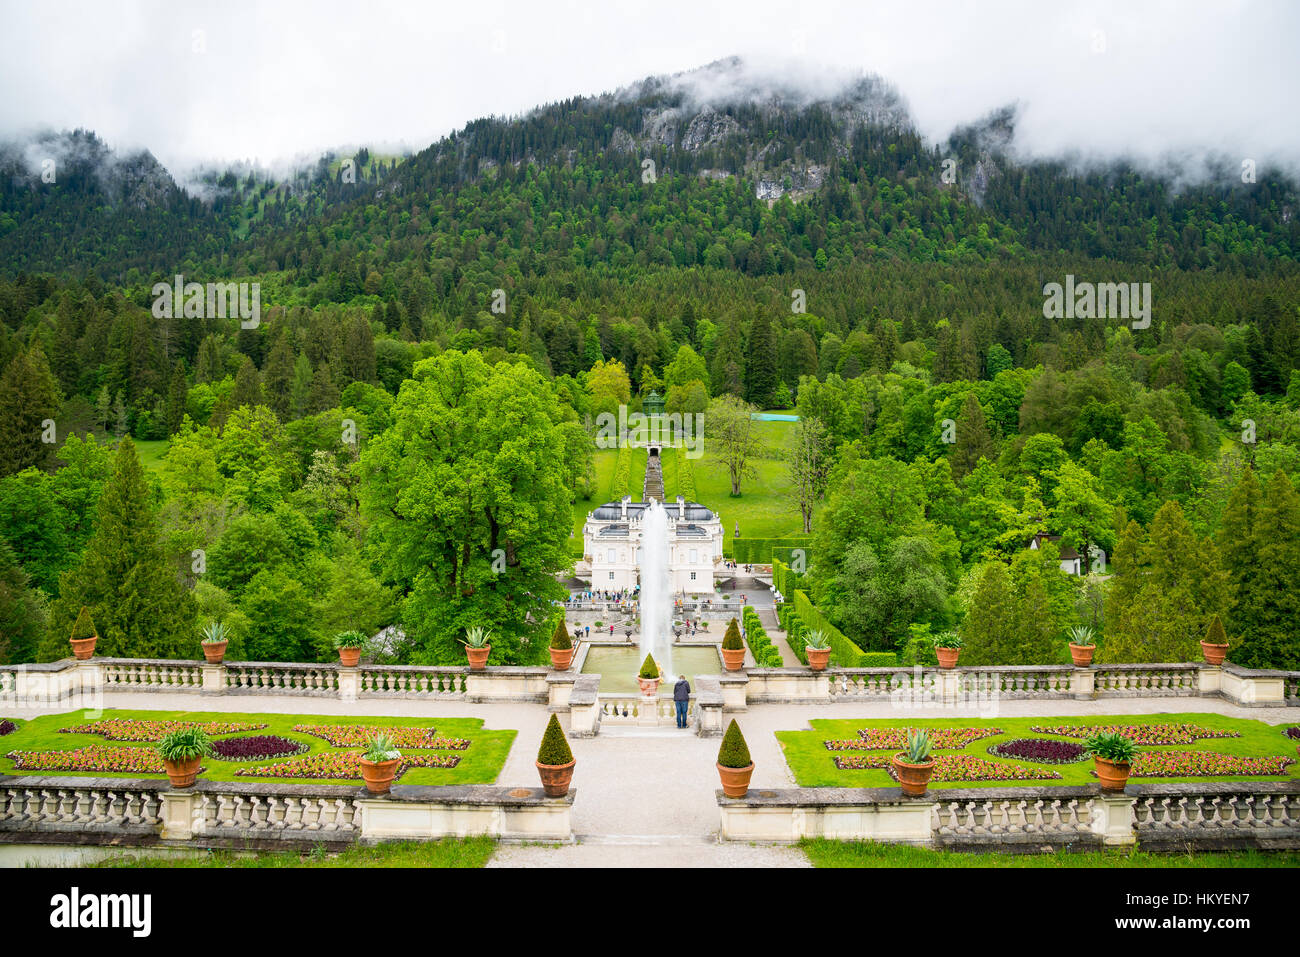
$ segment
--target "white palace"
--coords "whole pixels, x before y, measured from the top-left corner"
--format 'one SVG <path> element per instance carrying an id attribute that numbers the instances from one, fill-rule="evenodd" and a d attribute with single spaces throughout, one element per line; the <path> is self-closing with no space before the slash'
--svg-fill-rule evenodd
<path id="1" fill-rule="evenodd" d="M 638 585 L 641 553 L 642 517 L 650 502 L 634 502 L 627 496 L 622 501 L 603 505 L 590 512 L 583 528 L 584 556 L 591 566 L 591 586 L 593 590 L 630 590 Z M 668 521 L 668 567 L 671 590 L 688 594 L 713 592 L 715 570 L 722 562 L 724 530 L 716 514 L 705 506 L 686 502 L 680 495 L 674 503 L 664 503 Z"/>

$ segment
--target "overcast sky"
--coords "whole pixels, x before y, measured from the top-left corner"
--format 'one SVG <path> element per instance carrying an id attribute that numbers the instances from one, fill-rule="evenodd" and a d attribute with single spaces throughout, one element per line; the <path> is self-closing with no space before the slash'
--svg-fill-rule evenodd
<path id="1" fill-rule="evenodd" d="M 932 140 L 1004 103 L 1021 103 L 1021 146 L 1032 152 L 1151 156 L 1217 149 L 1232 157 L 1284 160 L 1293 168 L 1299 158 L 1300 2 L 1259 0 L 1075 2 L 1068 0 L 981 0 L 977 2 L 713 2 L 694 0 L 401 3 L 385 0 L 249 2 L 40 2 L 0 0 L 5 28 L 0 53 L 0 136 L 43 127 L 95 129 L 116 148 L 146 146 L 174 170 L 204 159 L 282 160 L 336 146 L 399 143 L 417 149 L 479 115 L 516 113 L 555 99 L 612 90 L 648 75 L 684 71 L 732 54 L 746 56 L 766 70 L 810 75 L 827 68 L 875 71 L 898 86 L 921 130 Z"/>

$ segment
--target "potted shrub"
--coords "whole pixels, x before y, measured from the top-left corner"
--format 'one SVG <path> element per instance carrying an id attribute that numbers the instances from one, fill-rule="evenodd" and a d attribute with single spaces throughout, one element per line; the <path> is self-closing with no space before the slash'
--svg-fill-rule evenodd
<path id="1" fill-rule="evenodd" d="M 335 646 L 338 651 L 340 664 L 346 667 L 356 667 L 359 662 L 362 649 L 365 643 L 365 637 L 361 632 L 353 630 L 338 634 L 335 639 Z"/>
<path id="2" fill-rule="evenodd" d="M 940 668 L 951 669 L 956 666 L 963 642 L 960 636 L 953 632 L 945 632 L 936 636 L 934 640 L 935 650 Z"/>
<path id="3" fill-rule="evenodd" d="M 536 764 L 545 795 L 549 797 L 565 797 L 568 793 L 576 761 L 572 754 L 570 747 L 555 714 L 551 714 L 539 748 Z"/>
<path id="4" fill-rule="evenodd" d="M 736 798 L 743 797 L 748 790 L 754 767 L 746 742 L 735 719 L 732 719 L 723 737 L 717 759 L 717 766 L 724 794 L 728 797 Z"/>
<path id="5" fill-rule="evenodd" d="M 1106 791 L 1123 791 L 1130 773 L 1132 763 L 1137 753 L 1136 747 L 1131 740 L 1118 733 L 1101 733 L 1088 738 L 1085 743 L 1086 752 L 1094 757 L 1095 769 L 1102 789 Z"/>
<path id="6" fill-rule="evenodd" d="M 1069 648 L 1073 663 L 1075 667 L 1087 668 L 1091 665 L 1095 649 L 1094 630 L 1088 625 L 1076 625 L 1069 629 Z"/>
<path id="7" fill-rule="evenodd" d="M 366 789 L 373 794 L 383 794 L 389 791 L 396 776 L 401 757 L 390 736 L 380 731 L 371 739 L 367 748 L 360 758 L 361 773 Z"/>
<path id="8" fill-rule="evenodd" d="M 921 729 L 913 729 L 908 732 L 906 750 L 892 756 L 891 761 L 904 795 L 918 797 L 925 794 L 934 769 L 935 762 L 931 754 L 932 746 L 928 732 Z"/>
<path id="9" fill-rule="evenodd" d="M 217 665 L 222 663 L 228 642 L 228 630 L 224 623 L 215 620 L 210 622 L 201 630 L 201 644 L 206 661 L 210 664 Z"/>
<path id="10" fill-rule="evenodd" d="M 806 638 L 805 650 L 809 668 L 814 671 L 823 671 L 826 667 L 832 650 L 828 637 L 820 630 L 813 630 Z"/>
<path id="11" fill-rule="evenodd" d="M 1205 662 L 1212 666 L 1220 666 L 1224 662 L 1228 649 L 1228 641 L 1219 616 L 1215 614 L 1207 630 L 1206 637 L 1200 642 Z"/>
<path id="12" fill-rule="evenodd" d="M 662 671 L 660 667 L 654 660 L 652 656 L 648 653 L 645 658 L 637 676 L 638 683 L 642 694 L 648 696 L 652 696 L 656 694 L 659 684 L 662 679 Z"/>
<path id="13" fill-rule="evenodd" d="M 188 727 L 168 733 L 162 737 L 157 746 L 157 751 L 161 758 L 171 786 L 175 788 L 185 788 L 193 785 L 199 772 L 202 759 L 211 754 L 211 739 L 201 727 Z"/>
<path id="14" fill-rule="evenodd" d="M 74 655 L 77 660 L 89 660 L 93 655 L 98 636 L 87 606 L 82 605 L 72 629 L 70 640 Z"/>
<path id="15" fill-rule="evenodd" d="M 490 631 L 480 626 L 474 626 L 466 630 L 466 637 L 461 643 L 465 646 L 470 668 L 474 670 L 484 670 L 491 650 L 490 641 Z"/>
<path id="16" fill-rule="evenodd" d="M 730 671 L 738 671 L 744 666 L 745 647 L 739 629 L 737 621 L 734 617 L 729 624 L 721 644 L 721 649 L 725 670 Z"/>
<path id="17" fill-rule="evenodd" d="M 560 671 L 568 670 L 572 662 L 574 652 L 573 641 L 565 627 L 565 621 L 562 619 L 557 622 L 556 629 L 550 642 L 549 651 L 553 668 Z"/>

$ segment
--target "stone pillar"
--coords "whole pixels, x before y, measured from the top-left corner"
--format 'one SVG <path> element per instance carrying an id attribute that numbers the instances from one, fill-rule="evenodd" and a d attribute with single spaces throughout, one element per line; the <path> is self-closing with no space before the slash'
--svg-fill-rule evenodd
<path id="1" fill-rule="evenodd" d="M 202 684 L 201 693 L 207 695 L 224 693 L 226 685 L 226 670 L 223 664 L 211 664 L 205 663 L 202 668 Z"/>
<path id="2" fill-rule="evenodd" d="M 723 699 L 724 710 L 730 712 L 742 712 L 747 710 L 747 690 L 749 682 L 748 676 L 742 673 L 724 673 L 719 679 L 719 684 Z"/>
<path id="3" fill-rule="evenodd" d="M 1073 698 L 1079 700 L 1091 700 L 1095 692 L 1095 674 L 1091 668 L 1076 668 L 1071 670 L 1070 693 Z"/>
<path id="4" fill-rule="evenodd" d="M 1221 667 L 1202 664 L 1198 667 L 1197 678 L 1197 693 L 1202 696 L 1213 696 L 1223 693 L 1223 671 Z"/>
<path id="5" fill-rule="evenodd" d="M 938 669 L 937 674 L 937 679 L 934 691 L 940 702 L 955 702 L 960 698 L 961 682 L 961 672 L 954 669 Z"/>
<path id="6" fill-rule="evenodd" d="M 658 698 L 654 695 L 642 695 L 639 700 L 637 725 L 642 726 L 657 726 L 659 722 L 658 715 Z"/>
<path id="7" fill-rule="evenodd" d="M 1119 846 L 1136 844 L 1136 836 L 1134 825 L 1133 798 L 1124 793 L 1112 792 L 1102 792 L 1090 802 L 1092 832 L 1100 836 L 1103 844 L 1107 846 Z"/>
<path id="8" fill-rule="evenodd" d="M 338 673 L 339 694 L 342 701 L 356 701 L 360 690 L 359 671 L 357 667 L 340 667 Z"/>
<path id="9" fill-rule="evenodd" d="M 568 712 L 570 705 L 570 699 L 577 676 L 577 672 L 569 671 L 555 672 L 547 676 L 548 700 L 548 712 Z"/>
<path id="10" fill-rule="evenodd" d="M 178 790 L 172 789 L 161 792 L 161 814 L 162 822 L 161 837 L 165 840 L 190 840 L 195 834 L 194 822 L 195 814 L 200 806 L 200 795 L 191 788 Z"/>
<path id="11" fill-rule="evenodd" d="M 599 675 L 590 674 L 577 676 L 569 697 L 569 737 L 575 738 L 592 737 L 598 735 L 601 715 L 598 694 Z"/>

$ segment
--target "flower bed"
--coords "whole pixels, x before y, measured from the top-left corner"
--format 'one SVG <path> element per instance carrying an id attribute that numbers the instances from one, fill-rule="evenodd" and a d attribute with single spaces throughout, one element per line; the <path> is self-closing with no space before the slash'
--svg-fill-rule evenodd
<path id="1" fill-rule="evenodd" d="M 472 743 L 468 739 L 446 738 L 437 738 L 433 727 L 420 727 L 349 725 L 294 725 L 294 731 L 322 738 L 335 747 L 366 747 L 375 735 L 382 732 L 388 736 L 397 748 L 464 750 Z"/>
<path id="2" fill-rule="evenodd" d="M 1253 757 L 1230 755 L 1206 751 L 1164 751 L 1160 752 L 1139 752 L 1131 768 L 1131 777 L 1147 777 L 1254 776 L 1285 775 L 1289 766 L 1296 760 L 1287 756 Z"/>
<path id="3" fill-rule="evenodd" d="M 1291 739 L 1300 740 L 1300 726 L 1294 726 L 1284 729 L 1284 734 Z"/>
<path id="4" fill-rule="evenodd" d="M 151 721 L 133 719 L 107 718 L 99 721 L 59 729 L 59 733 L 80 734 L 93 734 L 117 741 L 159 741 L 165 735 L 174 731 L 197 727 L 201 728 L 210 735 L 218 735 L 255 730 L 267 727 L 265 723 L 248 723 L 213 721 L 207 722 L 191 722 L 171 720 Z"/>
<path id="5" fill-rule="evenodd" d="M 1117 733 L 1140 746 L 1160 746 L 1178 744 L 1188 744 L 1198 739 L 1241 737 L 1240 732 L 1215 730 L 1191 724 L 1141 724 L 1137 725 L 1092 725 L 1032 726 L 1030 730 L 1039 733 L 1046 733 L 1078 738 L 1087 738 L 1100 733 Z"/>
<path id="6" fill-rule="evenodd" d="M 1056 772 L 1005 764 L 969 755 L 934 755 L 935 767 L 931 781 L 953 782 L 1060 779 L 1061 775 Z M 896 779 L 896 774 L 888 755 L 852 755 L 833 759 L 839 770 L 883 769 Z"/>
<path id="7" fill-rule="evenodd" d="M 165 769 L 160 756 L 153 748 L 115 747 L 100 745 L 92 745 L 68 750 L 34 751 L 13 751 L 6 756 L 15 763 L 15 769 L 35 771 L 62 771 L 149 774 L 165 774 Z"/>
<path id="8" fill-rule="evenodd" d="M 1062 764 L 1073 763 L 1084 760 L 1087 756 L 1083 746 L 1075 743 L 1045 739 L 1023 738 L 992 745 L 987 749 L 989 754 L 999 757 L 1015 759 L 1040 764 Z"/>
<path id="9" fill-rule="evenodd" d="M 864 750 L 896 750 L 906 747 L 908 728 L 865 728 L 858 730 L 858 739 L 824 741 L 826 748 L 831 751 Z M 932 749 L 960 749 L 974 741 L 1004 733 L 1001 729 L 989 727 L 971 728 L 928 728 Z"/>
<path id="10" fill-rule="evenodd" d="M 5 719 L 7 720 L 0 720 L 0 736 L 5 736 L 17 730 L 17 726 L 13 721 Z"/>
<path id="11" fill-rule="evenodd" d="M 235 775 L 257 777 L 283 777 L 325 779 L 361 779 L 360 754 L 355 752 L 321 752 L 281 763 L 251 768 L 240 768 L 235 771 Z M 400 778 L 405 771 L 413 767 L 454 768 L 460 761 L 460 756 L 432 754 L 403 754 L 395 776 Z"/>
<path id="12" fill-rule="evenodd" d="M 274 735 L 258 735 L 226 738 L 213 742 L 214 757 L 226 761 L 245 761 L 287 757 L 304 753 L 310 750 L 310 745 Z"/>

